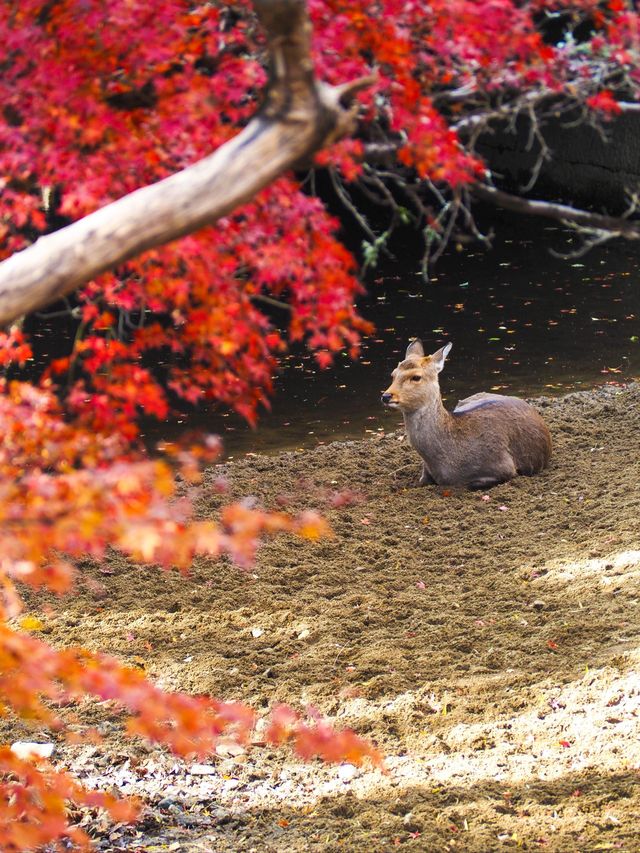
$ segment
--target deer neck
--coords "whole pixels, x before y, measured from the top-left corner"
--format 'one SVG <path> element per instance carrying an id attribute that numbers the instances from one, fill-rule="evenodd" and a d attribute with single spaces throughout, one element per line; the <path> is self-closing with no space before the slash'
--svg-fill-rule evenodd
<path id="1" fill-rule="evenodd" d="M 444 407 L 439 393 L 420 408 L 411 412 L 403 413 L 405 428 L 410 444 L 419 452 L 427 452 L 446 443 L 451 438 L 453 417 Z"/>

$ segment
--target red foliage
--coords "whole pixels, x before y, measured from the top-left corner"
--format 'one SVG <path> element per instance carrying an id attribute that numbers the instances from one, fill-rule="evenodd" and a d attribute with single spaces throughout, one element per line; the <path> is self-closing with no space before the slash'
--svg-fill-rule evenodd
<path id="1" fill-rule="evenodd" d="M 357 766 L 368 760 L 376 766 L 383 767 L 382 756 L 376 749 L 349 730 L 337 732 L 316 714 L 313 724 L 307 724 L 302 721 L 299 715 L 287 706 L 280 705 L 274 708 L 266 735 L 268 741 L 275 744 L 291 742 L 300 756 L 307 759 L 318 756 L 323 760 L 331 763 L 348 762 Z"/>
<path id="2" fill-rule="evenodd" d="M 353 307 L 361 289 L 353 259 L 337 239 L 338 223 L 288 175 L 215 226 L 138 257 L 81 289 L 77 298 L 78 330 L 74 346 L 29 383 L 15 377 L 32 356 L 29 342 L 18 328 L 0 334 L 0 435 L 0 702 L 29 718 L 60 726 L 50 703 L 88 695 L 116 700 L 131 713 L 131 730 L 167 743 L 178 753 L 205 755 L 223 731 L 246 737 L 254 718 L 247 708 L 210 699 L 162 694 L 137 672 L 81 650 L 57 651 L 6 624 L 21 611 L 16 581 L 63 592 L 72 584 L 74 559 L 116 547 L 142 562 L 186 568 L 195 554 L 230 555 L 241 564 L 251 561 L 261 536 L 285 530 L 314 539 L 326 530 L 312 513 L 296 519 L 236 505 L 225 507 L 219 524 L 195 519 L 188 498 L 177 494 L 175 475 L 195 483 L 203 466 L 218 456 L 215 440 L 190 448 L 167 445 L 152 459 L 136 444 L 138 415 L 167 416 L 171 393 L 188 402 L 217 401 L 254 422 L 260 405 L 266 405 L 276 360 L 289 341 L 306 340 L 323 366 L 341 349 L 357 356 L 360 334 L 369 328 Z M 63 217 L 74 219 L 193 162 L 230 138 L 252 115 L 265 82 L 260 32 L 247 2 L 194 4 L 181 0 L 57 0 L 6 0 L 0 6 L 3 63 L 0 88 L 0 258 L 19 250 Z M 422 178 L 455 191 L 481 177 L 486 167 L 462 141 L 456 123 L 462 111 L 460 96 L 491 106 L 522 93 L 569 98 L 608 118 L 620 111 L 610 80 L 623 80 L 627 97 L 636 97 L 640 78 L 636 52 L 638 17 L 628 3 L 591 0 L 433 0 L 429 2 L 310 0 L 317 75 L 336 85 L 376 69 L 377 83 L 361 95 L 364 139 L 391 138 L 398 144 L 398 162 Z M 66 775 L 38 769 L 0 749 L 0 835 L 4 849 L 24 849 L 67 836 L 80 845 L 86 839 L 66 824 L 64 800 L 106 807 L 118 820 L 129 816 L 110 797 L 80 790 Z M 268 735 L 273 742 L 291 740 L 302 755 L 358 762 L 380 756 L 352 733 L 334 734 L 322 720 L 307 726 L 291 710 L 276 709 Z M 559 11 L 572 20 L 586 19 L 591 29 L 583 42 L 547 43 L 539 28 L 544 10 Z M 345 140 L 317 157 L 353 182 L 363 173 L 363 140 Z M 277 329 L 260 308 L 264 295 L 287 301 L 291 310 L 287 332 Z"/>
<path id="3" fill-rule="evenodd" d="M 608 116 L 613 116 L 621 113 L 622 109 L 610 91 L 605 90 L 588 98 L 586 102 L 590 108 L 601 112 Z"/>
<path id="4" fill-rule="evenodd" d="M 69 801 L 88 807 L 106 809 L 115 821 L 128 822 L 135 819 L 137 810 L 135 802 L 118 800 L 109 794 L 85 789 L 75 783 L 68 774 L 54 770 L 47 762 L 34 763 L 18 758 L 7 747 L 0 747 L 0 827 L 1 849 L 6 853 L 21 853 L 25 851 L 39 849 L 45 844 L 69 840 L 78 849 L 90 849 L 89 839 L 86 833 L 77 827 L 68 826 L 67 805 Z"/>

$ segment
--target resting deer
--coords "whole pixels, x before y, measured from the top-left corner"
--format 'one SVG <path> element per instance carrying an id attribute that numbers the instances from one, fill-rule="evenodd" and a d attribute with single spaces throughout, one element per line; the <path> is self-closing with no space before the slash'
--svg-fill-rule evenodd
<path id="1" fill-rule="evenodd" d="M 382 403 L 402 411 L 409 442 L 423 459 L 423 470 L 420 485 L 431 484 L 485 488 L 510 480 L 519 474 L 536 474 L 547 466 L 551 452 L 551 438 L 547 426 L 534 408 L 520 398 L 490 393 L 479 393 L 462 400 L 451 414 L 443 407 L 438 378 L 452 345 L 448 344 L 430 356 L 425 356 L 421 340 L 415 340 L 408 347 L 405 358 L 392 373 L 393 382 L 382 395 Z"/>

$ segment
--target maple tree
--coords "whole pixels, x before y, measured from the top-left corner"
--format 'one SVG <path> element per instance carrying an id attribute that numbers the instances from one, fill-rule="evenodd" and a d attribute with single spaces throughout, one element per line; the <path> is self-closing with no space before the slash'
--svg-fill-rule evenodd
<path id="1" fill-rule="evenodd" d="M 258 408 L 267 404 L 275 363 L 290 341 L 306 340 L 322 366 L 343 348 L 357 356 L 360 335 L 370 328 L 353 307 L 361 288 L 354 259 L 338 240 L 339 224 L 300 183 L 313 161 L 331 173 L 342 199 L 354 183 L 390 209 L 392 224 L 409 216 L 424 230 L 427 255 L 437 255 L 461 224 L 479 237 L 470 208 L 473 196 L 575 222 L 590 241 L 618 234 L 637 239 L 640 228 L 630 216 L 613 217 L 511 195 L 498 188 L 476 146 L 483 133 L 525 114 L 540 145 L 540 166 L 549 153 L 544 144 L 544 121 L 572 109 L 593 125 L 638 107 L 638 16 L 629 3 L 588 0 L 438 0 L 428 2 L 310 0 L 308 7 L 298 0 L 193 4 L 180 0 L 150 4 L 137 0 L 7 0 L 0 9 L 0 25 L 5 51 L 0 81 L 0 253 L 0 318 L 7 328 L 0 336 L 0 422 L 3 438 L 0 450 L 0 701 L 23 717 L 62 728 L 55 705 L 87 694 L 117 701 L 132 714 L 130 730 L 164 742 L 181 755 L 206 755 L 223 731 L 247 738 L 255 716 L 241 705 L 160 692 L 139 673 L 85 650 L 55 650 L 28 633 L 34 622 L 22 618 L 18 583 L 63 592 L 73 585 L 74 559 L 118 547 L 140 562 L 187 568 L 195 554 L 229 555 L 242 564 L 251 560 L 261 536 L 287 530 L 313 539 L 324 532 L 323 522 L 310 512 L 295 518 L 230 503 L 217 521 L 195 519 L 187 496 L 177 494 L 176 478 L 197 484 L 201 469 L 219 456 L 219 442 L 210 438 L 188 447 L 166 443 L 148 456 L 139 440 L 139 416 L 167 417 L 175 397 L 193 404 L 216 401 L 255 422 Z M 1 750 L 0 760 L 0 831 L 5 849 L 24 849 L 66 837 L 81 845 L 85 837 L 64 820 L 64 799 L 106 807 L 121 818 L 124 807 L 105 796 L 83 792 L 64 775 Z M 320 720 L 306 726 L 291 709 L 278 708 L 267 732 L 273 742 L 292 740 L 303 755 L 319 754 L 329 760 L 380 760 L 374 750 L 351 733 L 334 733 Z M 25 314 L 57 300 L 65 299 L 78 328 L 68 351 L 35 370 Z M 262 309 L 273 299 L 289 304 L 289 325 L 280 330 Z M 381 238 L 370 232 L 369 260 Z"/>

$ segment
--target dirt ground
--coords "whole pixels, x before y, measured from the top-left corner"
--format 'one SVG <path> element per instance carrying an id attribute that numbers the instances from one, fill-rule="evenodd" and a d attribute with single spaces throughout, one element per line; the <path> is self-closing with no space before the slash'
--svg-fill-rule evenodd
<path id="1" fill-rule="evenodd" d="M 553 432 L 554 456 L 549 471 L 480 493 L 416 486 L 421 465 L 398 433 L 269 457 L 253 457 L 224 466 L 235 496 L 251 495 L 265 507 L 320 508 L 330 520 L 335 537 L 313 543 L 280 536 L 263 546 L 256 568 L 246 573 L 227 563 L 199 560 L 190 578 L 138 568 L 115 556 L 106 567 L 90 566 L 79 596 L 65 600 L 45 620 L 50 641 L 102 649 L 141 666 L 164 687 L 245 700 L 262 712 L 275 702 L 309 705 L 376 742 L 387 757 L 387 771 L 303 764 L 286 751 L 255 747 L 244 755 L 222 748 L 207 768 L 196 768 L 121 737 L 121 721 L 108 709 L 87 710 L 107 737 L 102 747 L 60 745 L 58 759 L 87 783 L 143 795 L 149 808 L 135 828 L 90 823 L 100 850 L 255 851 L 361 850 L 486 851 L 509 849 L 567 851 L 640 850 L 640 385 L 535 401 Z M 202 514 L 214 513 L 221 500 L 212 483 L 222 472 L 211 470 L 197 500 Z M 348 488 L 357 496 L 353 504 L 332 509 L 331 494 Z"/>

